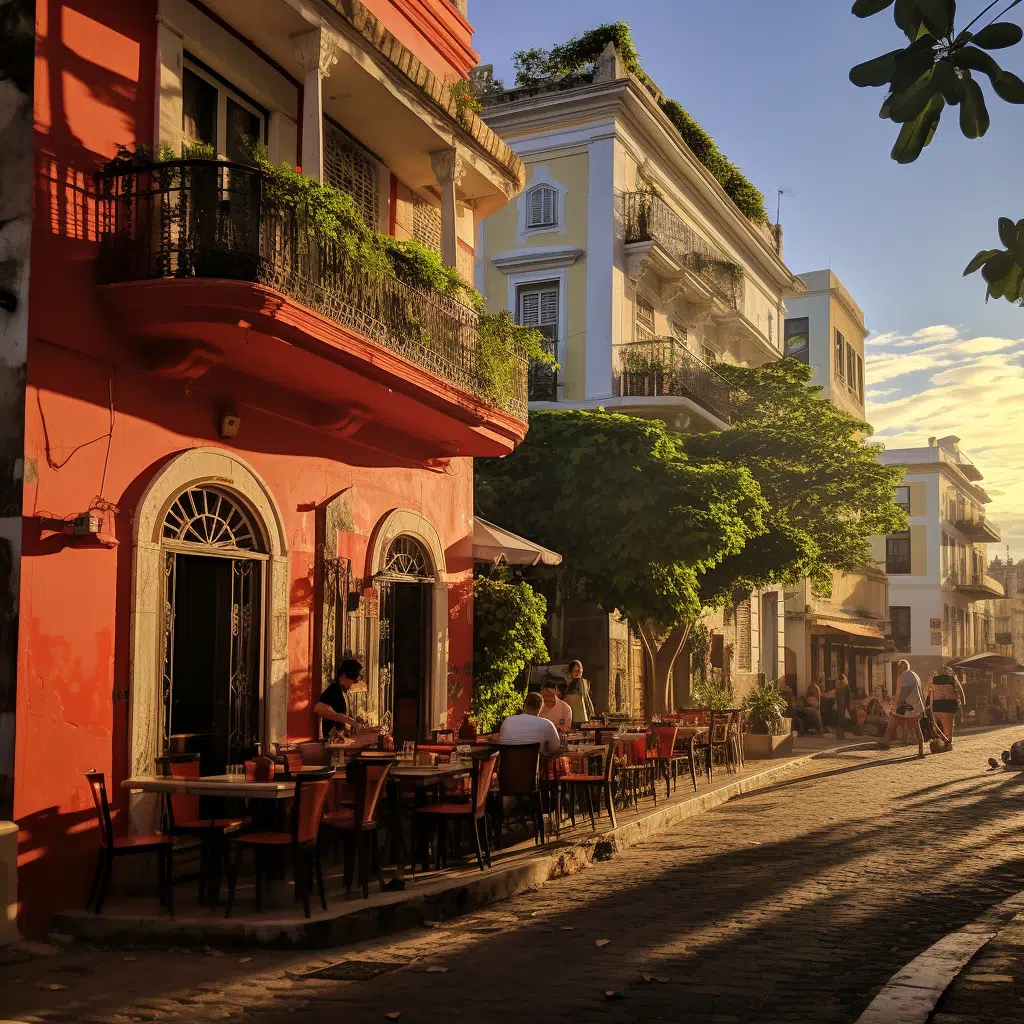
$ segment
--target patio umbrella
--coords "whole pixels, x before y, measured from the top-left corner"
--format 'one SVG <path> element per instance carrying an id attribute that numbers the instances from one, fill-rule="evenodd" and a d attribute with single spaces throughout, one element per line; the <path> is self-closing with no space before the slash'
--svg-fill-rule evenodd
<path id="1" fill-rule="evenodd" d="M 972 670 L 992 672 L 999 674 L 1024 671 L 1024 666 L 1011 657 L 991 652 L 986 652 L 956 660 L 951 663 L 953 667 L 966 670 Z"/>
<path id="2" fill-rule="evenodd" d="M 561 555 L 529 540 L 484 520 L 478 516 L 474 518 L 473 561 L 500 564 L 534 566 L 539 564 L 550 565 L 559 565 L 562 560 Z"/>

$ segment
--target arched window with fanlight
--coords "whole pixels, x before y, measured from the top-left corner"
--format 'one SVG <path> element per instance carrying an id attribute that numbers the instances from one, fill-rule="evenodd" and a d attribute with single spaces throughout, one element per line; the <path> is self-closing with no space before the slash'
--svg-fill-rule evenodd
<path id="1" fill-rule="evenodd" d="M 526 225 L 527 229 L 558 227 L 558 192 L 553 186 L 546 184 L 538 184 L 526 193 Z"/>

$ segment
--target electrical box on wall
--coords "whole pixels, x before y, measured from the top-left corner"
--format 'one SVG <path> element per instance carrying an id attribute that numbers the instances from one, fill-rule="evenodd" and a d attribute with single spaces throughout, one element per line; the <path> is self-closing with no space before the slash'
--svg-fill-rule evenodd
<path id="1" fill-rule="evenodd" d="M 241 420 L 239 416 L 234 414 L 225 414 L 221 416 L 220 427 L 220 435 L 224 438 L 233 438 L 237 436 L 240 430 L 241 424 Z"/>
<path id="2" fill-rule="evenodd" d="M 101 517 L 93 514 L 89 511 L 76 517 L 73 521 L 73 532 L 76 536 L 95 535 L 101 532 L 103 521 Z"/>

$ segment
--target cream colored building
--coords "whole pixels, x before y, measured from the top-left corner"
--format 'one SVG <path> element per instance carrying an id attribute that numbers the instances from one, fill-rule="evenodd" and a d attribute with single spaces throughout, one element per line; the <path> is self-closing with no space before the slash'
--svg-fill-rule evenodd
<path id="1" fill-rule="evenodd" d="M 907 532 L 873 540 L 875 558 L 884 561 L 889 579 L 889 611 L 892 639 L 897 650 L 908 655 L 912 668 L 924 677 L 941 668 L 947 661 L 991 649 L 996 627 L 990 602 L 1005 597 L 1002 583 L 988 574 L 987 544 L 1000 541 L 999 529 L 986 517 L 985 507 L 991 500 L 981 485 L 982 473 L 960 448 L 959 437 L 930 438 L 927 447 L 883 451 L 882 462 L 904 467 L 903 483 L 896 489 L 896 502 L 905 506 L 911 521 Z"/>
<path id="2" fill-rule="evenodd" d="M 519 322 L 541 328 L 558 360 L 559 370 L 536 369 L 531 378 L 531 409 L 604 409 L 663 419 L 676 430 L 723 429 L 731 419 L 731 389 L 714 368 L 718 361 L 758 366 L 781 358 L 786 301 L 805 288 L 781 259 L 779 230 L 747 219 L 686 145 L 660 107 L 658 87 L 628 74 L 611 46 L 598 63 L 591 81 L 536 88 L 487 91 L 483 118 L 520 156 L 527 168 L 527 189 L 514 201 L 477 228 L 476 283 L 492 310 L 511 309 Z M 740 690 L 761 672 L 777 677 L 785 638 L 781 595 L 777 590 L 753 596 L 716 625 L 732 655 L 732 674 Z M 612 680 L 620 670 L 610 649 L 606 663 L 587 673 L 612 704 Z M 601 662 L 591 651 L 564 650 L 565 655 Z M 488 89 L 486 68 L 477 83 Z"/>
<path id="3" fill-rule="evenodd" d="M 808 580 L 786 591 L 786 678 L 796 692 L 803 693 L 811 680 L 834 679 L 844 672 L 855 690 L 869 691 L 886 676 L 889 650 L 888 579 L 880 564 L 857 574 L 834 573 L 832 594 L 828 599 L 814 594 Z M 831 269 L 800 274 L 807 291 L 788 302 L 783 335 L 786 355 L 814 367 L 813 382 L 836 407 L 861 420 L 865 419 L 864 392 L 864 343 L 868 333 L 861 308 Z"/>

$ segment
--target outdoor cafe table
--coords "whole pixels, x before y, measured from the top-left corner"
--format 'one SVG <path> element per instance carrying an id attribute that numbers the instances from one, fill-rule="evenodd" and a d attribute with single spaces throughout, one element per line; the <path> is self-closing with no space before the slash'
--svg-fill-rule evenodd
<path id="1" fill-rule="evenodd" d="M 426 790 L 440 785 L 442 781 L 468 777 L 472 770 L 470 765 L 459 763 L 454 764 L 420 765 L 399 762 L 394 765 L 389 775 L 388 789 L 392 824 L 389 830 L 389 856 L 396 867 L 399 878 L 403 877 L 406 848 L 400 824 L 401 799 L 400 794 L 403 787 L 414 790 L 417 805 L 426 803 Z M 417 857 L 426 865 L 426 850 L 418 850 Z"/>

